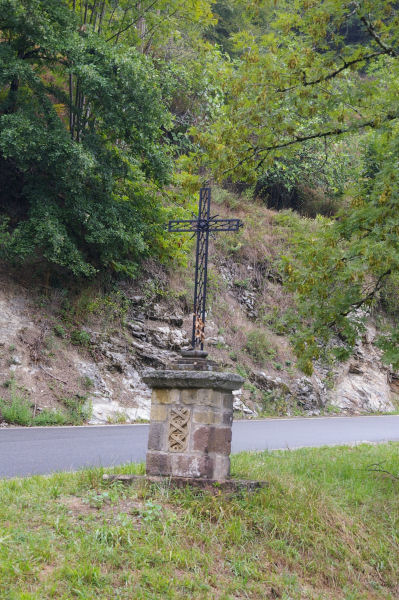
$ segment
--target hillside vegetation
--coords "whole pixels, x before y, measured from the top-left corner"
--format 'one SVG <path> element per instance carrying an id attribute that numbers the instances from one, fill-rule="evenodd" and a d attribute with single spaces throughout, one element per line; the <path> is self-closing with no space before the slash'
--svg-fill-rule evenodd
<path id="1" fill-rule="evenodd" d="M 187 347 L 191 330 L 195 240 L 181 239 L 186 247 L 186 258 L 167 267 L 154 259 L 145 263 L 134 279 L 95 281 L 82 285 L 69 280 L 49 286 L 43 278 L 18 269 L 1 272 L 0 313 L 0 417 L 5 422 L 18 425 L 77 424 L 88 422 L 130 422 L 149 418 L 150 392 L 140 379 L 145 367 L 166 367 L 182 347 Z M 267 208 L 262 198 L 252 199 L 250 190 L 242 194 L 213 185 L 213 212 L 223 217 L 231 216 L 245 221 L 240 233 L 221 233 L 211 239 L 209 251 L 208 312 L 205 343 L 212 357 L 223 369 L 241 374 L 246 380 L 240 398 L 245 404 L 236 403 L 237 416 L 296 415 L 372 412 L 391 412 L 397 408 L 397 372 L 382 365 L 381 355 L 370 332 L 382 331 L 394 313 L 380 300 L 369 318 L 367 334 L 357 346 L 355 356 L 341 363 L 334 353 L 335 344 L 325 345 L 311 377 L 300 371 L 307 366 L 294 353 L 297 330 L 304 325 L 298 312 L 296 291 L 288 285 L 287 263 L 301 266 L 303 240 L 311 240 L 328 221 L 325 217 L 316 219 L 302 216 L 291 210 L 277 212 Z M 343 343 L 338 338 L 334 343 L 342 349 Z"/>
<path id="2" fill-rule="evenodd" d="M 137 3 L 125 0 L 0 0 L 0 258 L 6 270 L 12 266 L 20 276 L 35 272 L 46 289 L 87 289 L 114 285 L 122 280 L 137 281 L 144 264 L 164 265 L 171 273 L 186 261 L 189 239 L 166 235 L 164 225 L 170 217 L 191 217 L 199 187 L 210 182 L 239 194 L 240 211 L 256 244 L 219 240 L 237 260 L 233 283 L 252 303 L 244 262 L 255 278 L 270 281 L 267 291 L 260 291 L 256 330 L 232 342 L 231 353 L 245 349 L 259 362 L 275 354 L 270 328 L 288 330 L 296 366 L 310 376 L 317 363 L 349 358 L 367 332 L 369 318 L 382 307 L 390 317 L 380 324 L 374 340 L 390 370 L 399 367 L 398 333 L 396 324 L 399 268 L 398 175 L 397 163 L 398 129 L 397 97 L 399 40 L 396 4 L 388 0 L 259 1 L 255 3 L 200 0 L 151 0 Z M 256 201 L 276 211 L 291 209 L 308 220 L 301 220 L 291 213 L 280 216 L 279 224 L 292 230 L 285 243 L 271 249 L 267 239 L 267 217 L 257 216 Z M 226 311 L 214 304 L 223 328 Z M 281 304 L 268 295 L 281 294 Z M 277 252 L 283 263 L 275 267 Z"/>

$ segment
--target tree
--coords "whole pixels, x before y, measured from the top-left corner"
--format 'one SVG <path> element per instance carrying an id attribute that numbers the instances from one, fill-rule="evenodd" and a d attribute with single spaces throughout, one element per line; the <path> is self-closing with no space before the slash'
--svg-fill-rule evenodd
<path id="1" fill-rule="evenodd" d="M 164 105 L 159 77 L 151 61 L 133 49 L 125 50 L 109 45 L 94 30 L 81 28 L 73 12 L 64 1 L 38 0 L 0 0 L 0 178 L 1 182 L 0 205 L 2 220 L 2 251 L 5 256 L 22 260 L 42 259 L 76 275 L 92 275 L 102 267 L 132 273 L 138 261 L 148 250 L 161 218 L 156 193 L 157 186 L 169 179 L 171 167 L 163 132 L 170 126 L 170 117 Z"/>
<path id="2" fill-rule="evenodd" d="M 350 208 L 340 213 L 335 221 L 321 221 L 317 238 L 297 240 L 296 250 L 301 260 L 286 259 L 287 282 L 297 295 L 301 328 L 295 339 L 296 348 L 304 370 L 311 371 L 311 360 L 320 354 L 322 346 L 335 334 L 341 337 L 341 354 L 347 354 L 362 330 L 365 315 L 378 301 L 381 290 L 388 278 L 398 275 L 399 190 L 397 183 L 397 163 L 398 125 L 397 90 L 399 79 L 399 28 L 396 3 L 388 0 L 323 0 L 316 2 L 305 0 L 275 1 L 269 26 L 261 36 L 255 27 L 233 34 L 232 40 L 241 54 L 227 68 L 222 81 L 225 102 L 212 126 L 204 131 L 193 129 L 193 134 L 203 150 L 197 158 L 201 164 L 211 166 L 220 179 L 228 177 L 252 181 L 282 158 L 286 161 L 295 157 L 298 146 L 317 140 L 335 140 L 363 132 L 364 136 L 372 134 L 372 153 L 366 151 L 363 168 L 363 177 L 356 187 Z M 399 367 L 399 333 L 395 332 L 381 340 L 387 359 Z M 261 1 L 255 5 L 260 10 L 272 4 Z"/>

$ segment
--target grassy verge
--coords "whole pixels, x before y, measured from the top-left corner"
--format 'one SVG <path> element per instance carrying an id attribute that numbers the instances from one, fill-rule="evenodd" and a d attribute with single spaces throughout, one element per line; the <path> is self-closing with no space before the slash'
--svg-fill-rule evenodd
<path id="1" fill-rule="evenodd" d="M 77 473 L 0 481 L 0 598 L 9 600 L 134 599 L 282 599 L 289 600 L 318 599 L 397 599 L 399 591 L 399 483 L 394 477 L 369 469 L 376 464 L 394 475 L 399 475 L 399 444 L 347 448 L 302 449 L 297 451 L 250 454 L 246 453 L 233 457 L 233 472 L 236 477 L 267 479 L 270 487 L 252 495 L 231 498 L 186 490 L 171 490 L 167 486 L 144 489 L 102 483 L 102 470 L 90 470 Z M 117 471 L 140 472 L 143 466 L 131 465 Z"/>

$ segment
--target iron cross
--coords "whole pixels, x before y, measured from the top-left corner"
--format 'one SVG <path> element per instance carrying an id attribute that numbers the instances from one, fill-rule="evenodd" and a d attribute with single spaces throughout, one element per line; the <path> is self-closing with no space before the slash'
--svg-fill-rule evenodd
<path id="1" fill-rule="evenodd" d="M 240 219 L 217 219 L 218 214 L 210 217 L 211 188 L 205 187 L 200 190 L 198 217 L 186 220 L 170 220 L 168 226 L 168 231 L 178 233 L 191 232 L 197 237 L 196 246 L 196 254 L 195 277 L 193 322 L 192 331 L 192 339 L 191 343 L 193 349 L 199 346 L 203 351 L 206 310 L 207 276 L 209 238 L 210 233 L 214 233 L 228 231 L 237 231 L 244 225 Z"/>

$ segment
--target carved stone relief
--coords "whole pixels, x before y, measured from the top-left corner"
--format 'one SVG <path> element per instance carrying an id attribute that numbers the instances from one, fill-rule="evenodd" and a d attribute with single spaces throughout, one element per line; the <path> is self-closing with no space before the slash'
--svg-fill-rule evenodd
<path id="1" fill-rule="evenodd" d="M 185 407 L 173 407 L 170 409 L 169 422 L 168 448 L 170 452 L 182 452 L 186 450 L 188 440 L 190 413 L 190 409 Z"/>

